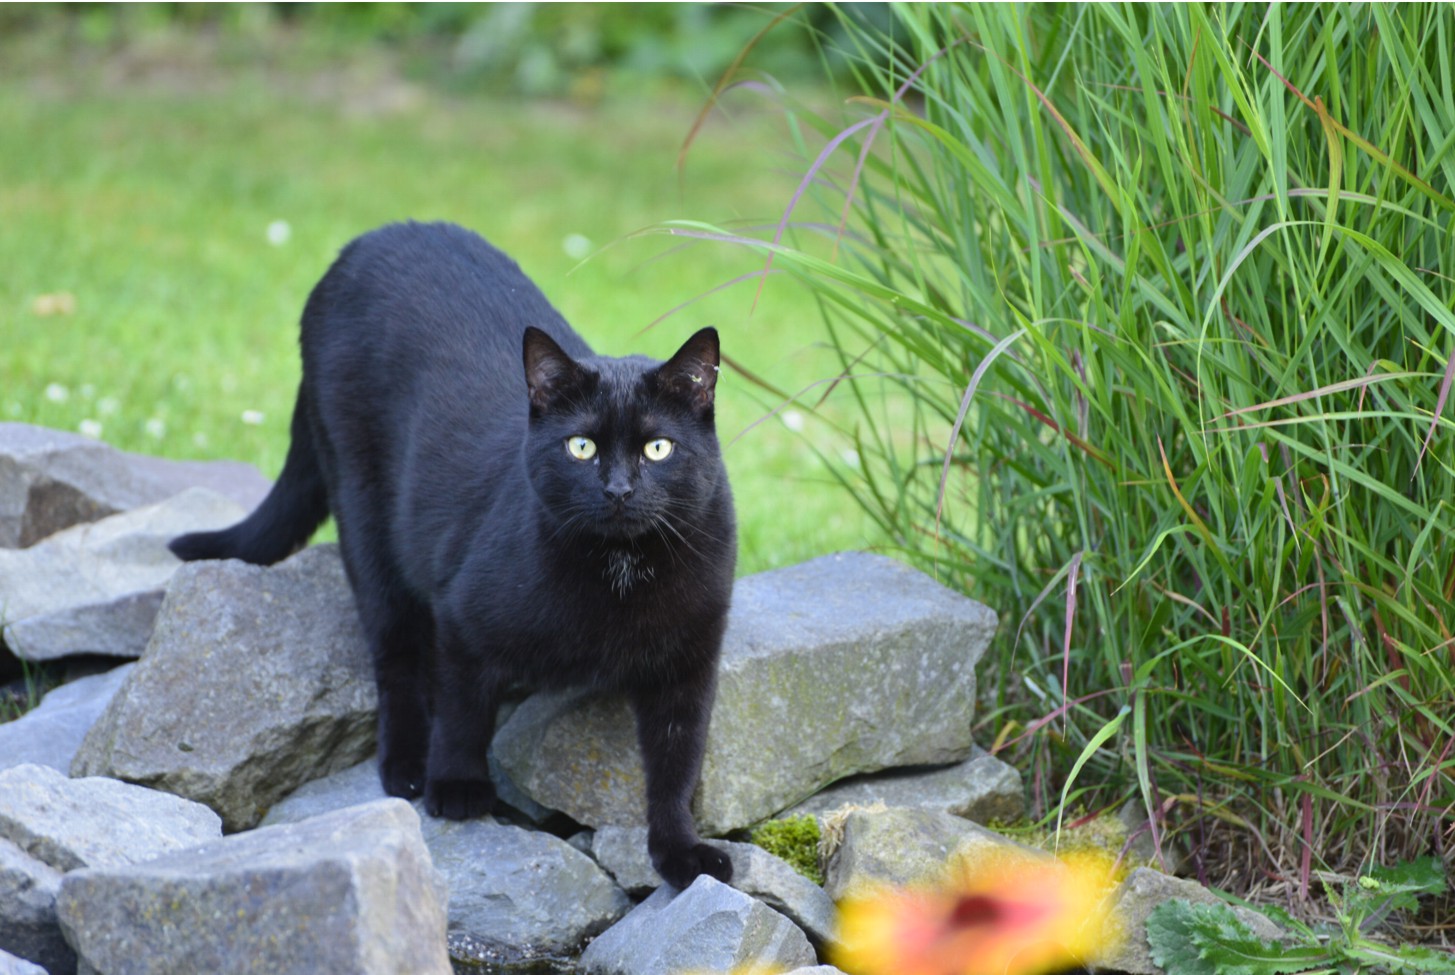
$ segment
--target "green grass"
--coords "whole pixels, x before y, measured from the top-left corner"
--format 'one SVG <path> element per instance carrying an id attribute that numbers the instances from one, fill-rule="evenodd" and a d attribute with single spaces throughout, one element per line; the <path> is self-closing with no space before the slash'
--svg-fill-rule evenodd
<path id="1" fill-rule="evenodd" d="M 773 220 L 796 179 L 780 156 L 782 119 L 739 99 L 737 115 L 713 119 L 680 179 L 675 157 L 705 94 L 662 88 L 634 98 L 623 91 L 591 105 L 448 94 L 401 80 L 396 60 L 374 49 L 341 51 L 311 35 L 215 36 L 161 31 L 115 47 L 41 30 L 0 40 L 7 77 L 0 100 L 0 418 L 76 430 L 84 424 L 120 448 L 176 456 L 246 459 L 273 477 L 281 465 L 297 378 L 296 324 L 305 296 L 341 246 L 357 234 L 398 218 L 449 219 L 475 229 L 513 255 L 598 352 L 667 355 L 694 329 L 713 323 L 733 360 L 779 387 L 797 389 L 835 370 L 812 299 L 790 280 L 772 280 L 754 306 L 755 280 L 728 287 L 659 322 L 668 312 L 759 266 L 754 257 L 633 234 L 664 220 L 690 214 L 752 225 Z M 751 572 L 874 541 L 871 523 L 836 489 L 811 447 L 821 421 L 809 418 L 806 440 L 775 419 L 753 426 L 777 401 L 731 371 L 719 387 L 719 426 L 742 521 L 740 571 Z M 37 315 L 36 299 L 56 292 L 75 296 L 72 314 Z M 268 227 L 281 219 L 292 231 L 286 244 L 269 244 Z M 574 236 L 585 239 L 586 261 L 566 252 Z"/>
<path id="2" fill-rule="evenodd" d="M 830 260 L 763 233 L 746 246 L 813 286 L 850 378 L 834 397 L 852 404 L 862 471 L 845 482 L 905 555 L 1000 610 L 1002 623 L 984 725 L 1032 775 L 1035 808 L 1052 821 L 1077 804 L 1104 810 L 1134 796 L 1206 879 L 1239 890 L 1271 885 L 1292 903 L 1319 895 L 1318 874 L 1437 852 L 1455 860 L 1455 645 L 1449 539 L 1455 536 L 1455 428 L 1444 402 L 1455 371 L 1455 21 L 1449 7 L 986 5 L 897 5 L 890 34 L 852 27 L 868 92 L 843 118 L 796 108 L 817 176 L 792 218 L 847 223 L 839 254 Z M 680 232 L 724 239 L 726 232 L 693 222 Z"/>

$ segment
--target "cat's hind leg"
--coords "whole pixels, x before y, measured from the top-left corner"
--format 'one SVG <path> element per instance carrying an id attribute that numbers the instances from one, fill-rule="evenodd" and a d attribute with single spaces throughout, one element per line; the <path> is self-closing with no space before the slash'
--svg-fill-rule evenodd
<path id="1" fill-rule="evenodd" d="M 340 543 L 365 638 L 371 651 L 378 694 L 377 734 L 379 775 L 386 794 L 407 799 L 418 797 L 424 790 L 431 708 L 429 674 L 434 635 L 433 617 L 428 606 L 405 591 L 384 557 L 367 540 L 360 542 L 340 525 Z"/>

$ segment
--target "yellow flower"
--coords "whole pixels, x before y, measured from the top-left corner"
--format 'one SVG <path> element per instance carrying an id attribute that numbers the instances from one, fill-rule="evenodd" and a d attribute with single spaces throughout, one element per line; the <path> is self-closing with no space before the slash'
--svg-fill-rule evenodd
<path id="1" fill-rule="evenodd" d="M 1058 860 L 1017 853 L 987 858 L 955 868 L 943 883 L 908 889 L 887 888 L 841 903 L 839 944 L 834 953 L 834 964 L 853 975 L 1042 975 L 1088 964 L 1109 953 L 1120 939 L 1120 929 L 1109 916 L 1112 874 L 1111 859 L 1092 853 Z"/>

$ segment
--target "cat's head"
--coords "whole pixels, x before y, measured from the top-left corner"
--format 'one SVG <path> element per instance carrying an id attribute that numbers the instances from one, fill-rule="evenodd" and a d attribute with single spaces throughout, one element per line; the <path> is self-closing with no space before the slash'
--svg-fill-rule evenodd
<path id="1" fill-rule="evenodd" d="M 584 534 L 621 541 L 654 533 L 666 540 L 699 522 L 725 478 L 714 423 L 714 398 L 720 358 L 717 331 L 708 327 L 696 333 L 665 363 L 641 357 L 573 359 L 543 331 L 527 327 L 523 339 L 524 367 L 530 407 L 527 459 L 532 487 L 565 535 Z"/>

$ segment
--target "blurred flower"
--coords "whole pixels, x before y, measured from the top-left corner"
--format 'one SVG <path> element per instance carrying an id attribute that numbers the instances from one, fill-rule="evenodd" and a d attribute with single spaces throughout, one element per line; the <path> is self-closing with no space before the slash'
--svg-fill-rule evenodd
<path id="1" fill-rule="evenodd" d="M 562 243 L 563 252 L 569 257 L 576 260 L 581 260 L 588 256 L 593 250 L 593 244 L 590 239 L 578 233 L 567 234 Z"/>
<path id="2" fill-rule="evenodd" d="M 1011 853 L 962 865 L 944 884 L 912 889 L 886 889 L 844 901 L 840 906 L 840 941 L 832 962 L 853 975 L 1047 975 L 1089 964 L 1111 952 L 1120 941 L 1120 929 L 1109 913 L 1113 867 L 1112 859 L 1096 854 L 1056 860 Z"/>
<path id="3" fill-rule="evenodd" d="M 166 432 L 166 427 L 165 423 L 162 419 L 153 417 L 147 420 L 144 425 L 145 432 L 154 439 L 159 439 L 163 438 Z"/>
<path id="4" fill-rule="evenodd" d="M 39 316 L 68 315 L 74 313 L 76 306 L 76 300 L 73 294 L 65 292 L 38 295 L 32 302 L 31 309 L 33 313 Z"/>
<path id="5" fill-rule="evenodd" d="M 88 418 L 80 421 L 78 428 L 80 433 L 85 436 L 95 439 L 101 437 L 103 430 L 102 424 L 98 421 L 93 419 Z"/>
<path id="6" fill-rule="evenodd" d="M 241 420 L 244 424 L 251 425 L 261 425 L 266 417 L 261 411 L 248 409 L 241 412 Z"/>
<path id="7" fill-rule="evenodd" d="M 275 247 L 279 247 L 287 243 L 291 237 L 291 226 L 286 220 L 273 220 L 267 227 L 266 236 L 269 243 Z"/>
<path id="8" fill-rule="evenodd" d="M 847 466 L 857 468 L 860 466 L 860 456 L 858 452 L 850 447 L 842 450 L 840 455 L 842 460 Z"/>
<path id="9" fill-rule="evenodd" d="M 46 386 L 44 392 L 45 398 L 49 401 L 55 403 L 64 403 L 69 399 L 70 393 L 67 387 L 58 383 L 51 383 Z"/>
<path id="10" fill-rule="evenodd" d="M 797 432 L 801 432 L 804 428 L 805 423 L 803 414 L 796 410 L 789 409 L 784 411 L 781 415 L 781 419 L 783 423 L 790 431 Z"/>
<path id="11" fill-rule="evenodd" d="M 115 397 L 104 397 L 97 401 L 96 407 L 100 416 L 107 416 L 115 414 L 120 408 L 119 400 Z"/>

